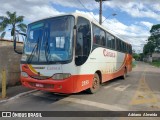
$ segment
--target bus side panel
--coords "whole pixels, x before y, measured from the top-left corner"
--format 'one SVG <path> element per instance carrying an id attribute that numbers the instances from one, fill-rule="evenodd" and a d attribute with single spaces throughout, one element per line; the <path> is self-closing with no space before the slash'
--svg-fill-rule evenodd
<path id="1" fill-rule="evenodd" d="M 92 86 L 92 82 L 94 74 L 95 70 L 94 72 L 94 67 L 91 67 L 91 64 L 87 62 L 85 63 L 84 64 L 80 66 L 76 66 L 74 63 L 63 65 L 63 72 L 66 73 L 68 72 L 72 74 L 72 78 L 74 83 L 74 92 L 79 92 L 89 88 Z M 72 69 L 67 69 L 70 68 Z"/>
<path id="2" fill-rule="evenodd" d="M 115 78 L 123 75 L 124 73 L 124 68 L 130 65 L 129 58 L 128 59 L 127 54 L 120 52 L 104 48 L 100 47 L 93 50 L 89 57 L 89 58 L 85 64 L 81 66 L 81 74 L 87 73 L 89 71 L 90 74 L 94 74 L 96 71 L 100 71 L 102 75 L 102 82 L 104 82 Z"/>
<path id="3" fill-rule="evenodd" d="M 103 78 L 102 82 L 105 82 L 111 80 L 115 78 L 123 75 L 124 73 L 124 69 L 126 65 L 127 59 L 127 55 L 126 55 L 122 53 L 118 53 L 117 51 L 116 63 L 115 61 L 116 67 L 116 68 L 115 70 L 113 65 L 112 68 L 113 69 L 110 73 L 110 70 L 109 72 L 107 68 L 107 73 L 105 73 L 103 74 Z M 108 67 L 108 65 L 110 63 L 106 63 Z"/>
<path id="4" fill-rule="evenodd" d="M 128 54 L 127 57 L 127 71 L 130 72 L 132 71 L 132 55 Z"/>
<path id="5" fill-rule="evenodd" d="M 76 81 L 75 87 L 76 86 L 75 92 L 79 92 L 87 89 L 91 87 L 92 87 L 92 83 L 93 77 L 95 75 L 89 74 L 87 75 L 75 75 L 73 76 L 73 80 Z"/>
<path id="6" fill-rule="evenodd" d="M 103 74 L 103 81 L 101 82 L 105 82 L 111 80 L 124 74 L 124 69 L 122 69 L 117 72 L 110 74 Z"/>

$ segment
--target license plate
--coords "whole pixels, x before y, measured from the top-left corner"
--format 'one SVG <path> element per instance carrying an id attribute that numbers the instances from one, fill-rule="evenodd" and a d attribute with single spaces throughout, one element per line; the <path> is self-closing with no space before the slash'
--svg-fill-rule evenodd
<path id="1" fill-rule="evenodd" d="M 34 85 L 37 87 L 43 88 L 45 86 L 43 84 L 37 83 Z"/>

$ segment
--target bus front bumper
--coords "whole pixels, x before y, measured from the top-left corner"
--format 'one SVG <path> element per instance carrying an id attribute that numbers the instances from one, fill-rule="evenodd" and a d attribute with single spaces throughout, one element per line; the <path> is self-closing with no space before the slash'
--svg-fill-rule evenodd
<path id="1" fill-rule="evenodd" d="M 23 86 L 34 89 L 46 91 L 58 93 L 74 93 L 76 92 L 74 87 L 75 87 L 74 83 L 75 84 L 73 79 L 72 78 L 72 77 L 62 80 L 54 80 L 50 78 L 51 79 L 39 80 L 29 77 L 22 77 L 21 75 L 21 82 Z"/>

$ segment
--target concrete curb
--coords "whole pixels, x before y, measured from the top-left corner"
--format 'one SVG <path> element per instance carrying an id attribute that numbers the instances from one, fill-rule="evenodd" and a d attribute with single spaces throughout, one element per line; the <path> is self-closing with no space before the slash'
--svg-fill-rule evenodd
<path id="1" fill-rule="evenodd" d="M 8 99 L 2 100 L 0 100 L 0 104 L 5 102 L 9 102 L 10 101 L 18 98 L 29 94 L 35 92 L 39 90 L 32 90 L 18 94 L 15 96 Z"/>

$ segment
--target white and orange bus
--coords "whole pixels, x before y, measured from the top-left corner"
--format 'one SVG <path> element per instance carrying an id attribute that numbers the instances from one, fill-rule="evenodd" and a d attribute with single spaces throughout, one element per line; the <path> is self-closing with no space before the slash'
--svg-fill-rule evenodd
<path id="1" fill-rule="evenodd" d="M 35 89 L 53 92 L 60 93 L 76 93 L 81 91 L 86 90 L 91 93 L 95 93 L 99 88 L 101 83 L 108 81 L 120 76 L 125 79 L 127 72 L 130 72 L 132 68 L 132 49 L 131 45 L 123 41 L 118 37 L 112 34 L 107 30 L 103 27 L 97 23 L 89 19 L 87 16 L 75 13 L 74 14 L 70 14 L 58 16 L 53 17 L 40 20 L 32 23 L 28 25 L 27 35 L 26 39 L 24 43 L 24 47 L 21 62 L 21 81 L 23 85 L 30 88 Z"/>

